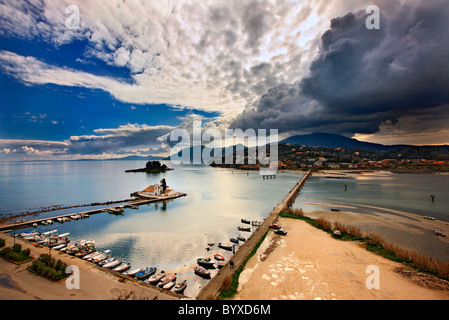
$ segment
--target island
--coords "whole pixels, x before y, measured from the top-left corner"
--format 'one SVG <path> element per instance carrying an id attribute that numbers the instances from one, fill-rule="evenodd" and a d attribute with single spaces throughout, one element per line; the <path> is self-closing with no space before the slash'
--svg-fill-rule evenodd
<path id="1" fill-rule="evenodd" d="M 127 172 L 140 172 L 153 173 L 157 173 L 164 172 L 168 170 L 173 170 L 172 168 L 168 168 L 165 164 L 162 164 L 158 161 L 148 161 L 146 164 L 145 168 L 135 169 L 131 169 L 124 171 Z"/>

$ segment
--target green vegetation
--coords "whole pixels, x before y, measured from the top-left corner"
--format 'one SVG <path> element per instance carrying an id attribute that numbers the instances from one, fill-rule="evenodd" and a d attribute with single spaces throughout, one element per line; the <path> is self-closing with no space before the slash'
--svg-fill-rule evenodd
<path id="1" fill-rule="evenodd" d="M 26 268 L 50 280 L 54 281 L 58 281 L 63 279 L 71 275 L 66 273 L 67 265 L 60 260 L 56 260 L 47 254 L 41 254 L 37 260 L 33 261 L 31 265 Z"/>
<path id="2" fill-rule="evenodd" d="M 238 280 L 240 275 L 249 259 L 255 254 L 265 238 L 268 233 L 268 229 L 267 231 L 262 237 L 250 253 L 236 271 L 233 273 L 232 278 L 230 277 L 224 281 L 222 289 L 217 299 L 221 300 L 222 299 L 231 298 L 237 291 L 238 286 L 239 284 Z"/>
<path id="3" fill-rule="evenodd" d="M 304 215 L 302 209 L 290 209 L 285 212 L 281 212 L 280 217 L 300 219 L 305 221 L 313 226 L 331 234 L 335 238 L 343 240 L 348 240 L 359 241 L 368 250 L 391 260 L 402 263 L 421 272 L 424 272 L 449 281 L 449 262 L 444 262 L 426 255 L 402 248 L 385 240 L 381 236 L 371 233 L 366 236 L 364 236 L 360 229 L 337 222 L 333 223 L 323 218 L 313 219 Z M 339 230 L 341 234 L 340 238 L 334 235 L 334 230 Z"/>
<path id="4" fill-rule="evenodd" d="M 32 259 L 33 258 L 30 254 L 30 249 L 26 249 L 22 250 L 22 246 L 20 244 L 16 244 L 11 248 L 12 247 L 7 247 L 3 248 L 0 252 L 0 256 L 10 261 L 17 263 L 23 263 L 28 261 Z M 3 246 L 4 244 L 4 239 L 0 239 L 3 240 Z M 0 247 L 2 247 L 1 243 L 0 242 Z"/>

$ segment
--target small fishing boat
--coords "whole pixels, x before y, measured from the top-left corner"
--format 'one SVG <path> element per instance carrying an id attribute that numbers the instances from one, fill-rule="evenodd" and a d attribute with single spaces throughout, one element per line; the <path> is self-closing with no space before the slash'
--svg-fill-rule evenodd
<path id="1" fill-rule="evenodd" d="M 204 278 L 210 278 L 210 272 L 203 267 L 201 266 L 195 266 L 194 269 L 194 273 Z"/>
<path id="2" fill-rule="evenodd" d="M 234 243 L 239 244 L 239 240 L 235 238 L 230 238 L 230 241 Z"/>
<path id="3" fill-rule="evenodd" d="M 174 288 L 173 286 L 173 291 L 176 293 L 182 294 L 186 288 L 187 286 L 187 280 L 185 280 L 180 283 L 175 284 Z"/>
<path id="4" fill-rule="evenodd" d="M 262 223 L 262 221 L 252 221 L 251 225 L 254 226 L 260 226 Z"/>
<path id="5" fill-rule="evenodd" d="M 273 224 L 269 226 L 270 228 L 275 229 L 281 229 L 281 226 L 276 224 Z"/>
<path id="6" fill-rule="evenodd" d="M 250 224 L 252 222 L 250 220 L 246 219 L 241 219 L 241 222 L 246 224 Z"/>
<path id="7" fill-rule="evenodd" d="M 236 238 L 240 241 L 246 242 L 244 241 L 248 240 L 244 237 L 240 235 Z"/>
<path id="8" fill-rule="evenodd" d="M 140 280 L 143 280 L 151 276 L 156 273 L 157 268 L 155 267 L 146 267 L 146 268 L 136 274 L 135 277 Z"/>
<path id="9" fill-rule="evenodd" d="M 137 268 L 126 272 L 124 274 L 132 277 L 139 273 L 140 272 L 144 270 L 144 268 L 143 267 L 139 267 L 141 268 Z"/>
<path id="10" fill-rule="evenodd" d="M 161 288 L 162 288 L 167 284 L 172 281 L 175 281 L 176 279 L 176 274 L 172 273 L 168 274 L 165 274 L 165 275 L 159 282 L 157 286 Z"/>
<path id="11" fill-rule="evenodd" d="M 288 232 L 282 229 L 278 229 L 273 232 L 280 235 L 286 235 L 287 233 Z"/>
<path id="12" fill-rule="evenodd" d="M 424 216 L 424 219 L 432 220 L 436 220 L 434 219 L 436 218 L 428 216 Z"/>
<path id="13" fill-rule="evenodd" d="M 131 263 L 127 262 L 129 263 L 123 263 L 120 265 L 114 268 L 113 271 L 116 271 L 121 273 L 126 271 L 130 269 L 131 267 Z"/>
<path id="14" fill-rule="evenodd" d="M 197 261 L 198 265 L 202 266 L 206 268 L 214 268 L 214 264 L 216 263 L 209 258 L 198 258 Z"/>
<path id="15" fill-rule="evenodd" d="M 214 243 L 208 243 L 208 246 L 214 246 L 216 244 Z"/>
<path id="16" fill-rule="evenodd" d="M 102 252 L 100 251 L 95 251 L 91 253 L 84 256 L 83 258 L 84 260 L 88 260 L 88 261 L 93 259 L 95 257 L 102 254 Z"/>
<path id="17" fill-rule="evenodd" d="M 331 208 L 330 210 L 334 212 L 340 212 L 340 209 Z"/>
<path id="18" fill-rule="evenodd" d="M 231 251 L 233 247 L 233 245 L 231 244 L 227 244 L 219 243 L 218 247 L 224 249 L 224 250 L 228 250 Z"/>
<path id="19" fill-rule="evenodd" d="M 122 260 L 116 258 L 116 259 L 110 262 L 103 265 L 102 267 L 104 268 L 111 269 L 115 267 L 116 267 L 122 263 Z"/>
<path id="20" fill-rule="evenodd" d="M 165 275 L 165 271 L 163 270 L 161 270 L 161 271 L 149 277 L 146 281 L 147 282 L 151 284 L 155 284 L 161 280 Z"/>
<path id="21" fill-rule="evenodd" d="M 249 231 L 251 231 L 251 227 L 239 226 L 236 228 L 241 231 L 251 232 Z"/>
<path id="22" fill-rule="evenodd" d="M 219 254 L 215 254 L 214 257 L 217 261 L 224 261 L 225 259 L 223 256 Z"/>
<path id="23" fill-rule="evenodd" d="M 220 269 L 224 267 L 226 263 L 225 261 L 218 261 L 217 264 L 217 268 Z"/>

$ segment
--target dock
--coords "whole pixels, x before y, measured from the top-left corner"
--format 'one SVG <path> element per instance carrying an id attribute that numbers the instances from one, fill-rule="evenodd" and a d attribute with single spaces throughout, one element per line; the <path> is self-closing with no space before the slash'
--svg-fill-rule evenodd
<path id="1" fill-rule="evenodd" d="M 208 283 L 199 293 L 196 298 L 198 300 L 204 300 L 215 299 L 219 294 L 224 282 L 228 277 L 232 277 L 233 273 L 237 270 L 268 230 L 270 225 L 274 223 L 278 218 L 280 213 L 292 205 L 300 191 L 309 177 L 313 174 L 311 170 L 299 181 L 298 181 L 283 201 L 277 205 L 274 209 L 255 232 L 252 235 L 237 251 L 227 263 Z M 229 265 L 231 260 L 233 263 L 233 268 Z"/>
<path id="2" fill-rule="evenodd" d="M 123 205 L 97 209 L 82 212 L 74 213 L 70 213 L 62 215 L 31 220 L 27 220 L 17 223 L 7 223 L 0 226 L 0 231 L 4 231 L 14 229 L 20 229 L 30 227 L 34 224 L 40 224 L 44 221 L 52 220 L 53 221 L 57 221 L 58 218 L 69 218 L 75 215 L 89 215 L 97 214 L 105 212 L 115 212 L 119 213 L 126 208 L 138 208 L 139 206 L 153 203 L 163 201 L 172 200 L 181 197 L 186 196 L 187 194 L 178 192 L 173 195 L 167 196 L 150 196 L 140 197 L 140 193 L 138 199 L 132 200 Z"/>

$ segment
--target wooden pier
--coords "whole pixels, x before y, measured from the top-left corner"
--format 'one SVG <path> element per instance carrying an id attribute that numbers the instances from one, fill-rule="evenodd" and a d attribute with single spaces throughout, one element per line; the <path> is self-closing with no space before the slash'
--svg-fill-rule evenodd
<path id="1" fill-rule="evenodd" d="M 20 229 L 30 227 L 34 224 L 40 224 L 44 221 L 50 220 L 55 221 L 59 218 L 70 218 L 70 216 L 81 215 L 86 214 L 88 215 L 97 214 L 110 211 L 118 211 L 125 208 L 130 208 L 162 201 L 172 200 L 181 197 L 188 195 L 180 192 L 170 196 L 150 196 L 139 198 L 135 200 L 130 201 L 123 205 L 91 210 L 77 213 L 72 213 L 56 216 L 38 219 L 31 220 L 27 220 L 17 223 L 8 223 L 0 226 L 0 231 L 15 229 Z"/>
<path id="2" fill-rule="evenodd" d="M 278 218 L 280 213 L 288 207 L 292 205 L 301 189 L 304 185 L 308 178 L 312 175 L 311 169 L 293 188 L 286 197 L 270 214 L 259 227 L 251 236 L 237 251 L 226 264 L 208 283 L 199 293 L 196 298 L 198 300 L 202 300 L 215 299 L 218 295 L 222 287 L 223 283 L 228 277 L 232 277 L 233 273 L 237 270 L 267 231 L 270 225 L 274 223 Z M 230 260 L 233 264 L 233 268 L 230 267 Z"/>

